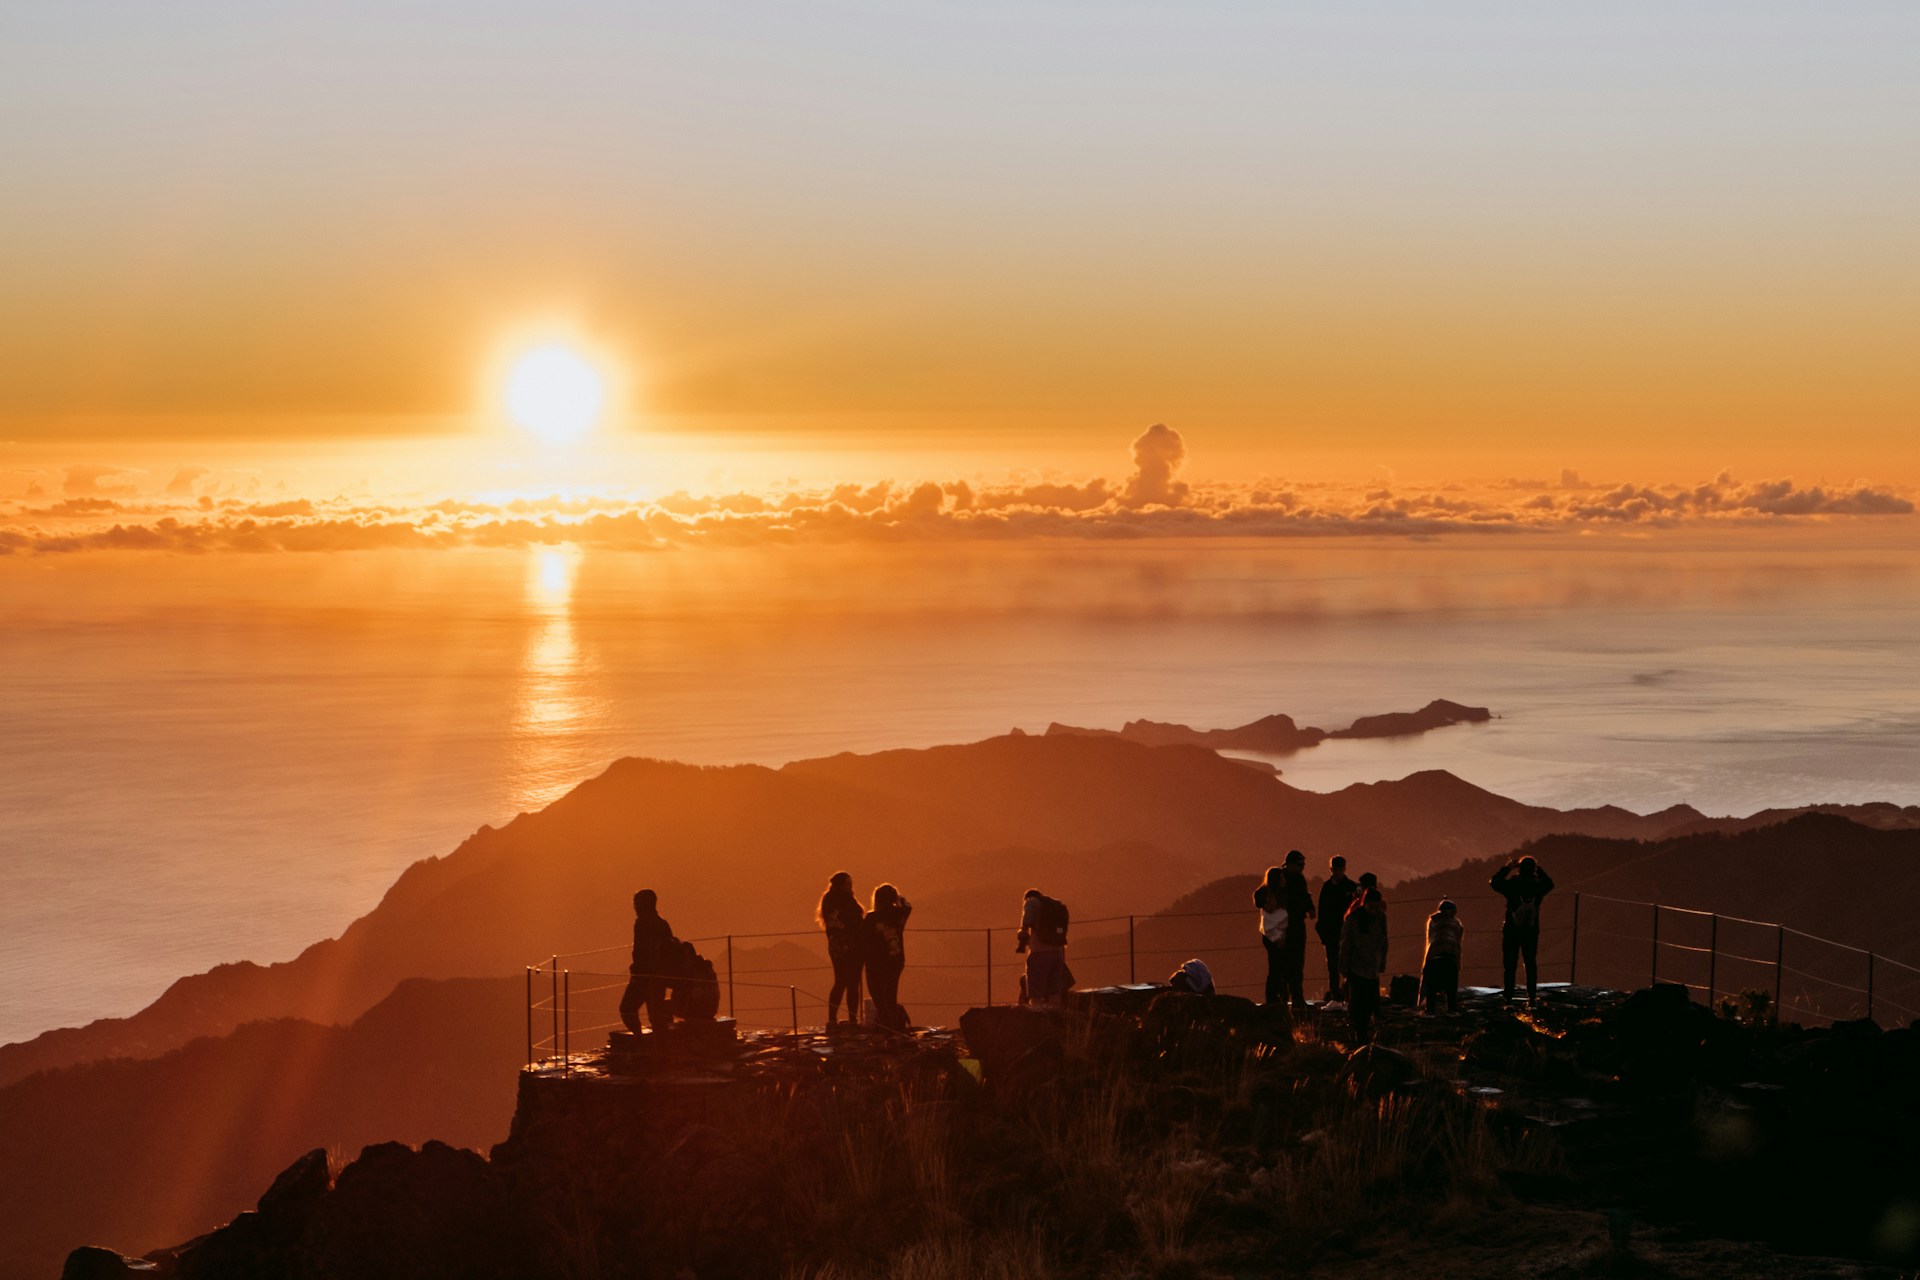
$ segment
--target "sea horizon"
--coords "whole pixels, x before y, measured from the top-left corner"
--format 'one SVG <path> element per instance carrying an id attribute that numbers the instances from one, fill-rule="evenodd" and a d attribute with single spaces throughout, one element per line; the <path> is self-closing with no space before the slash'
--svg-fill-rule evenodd
<path id="1" fill-rule="evenodd" d="M 1287 784 L 1318 792 L 1440 768 L 1511 799 L 1563 808 L 1613 804 L 1644 813 L 1687 802 L 1716 817 L 1809 803 L 1920 802 L 1920 698 L 1885 677 L 1920 657 L 1920 590 L 1902 537 L 1820 534 L 1729 544 L 1683 536 L 1597 548 L 1575 541 L 1183 546 L 705 549 L 659 557 L 564 546 L 505 551 L 331 553 L 323 556 L 87 557 L 0 565 L 0 591 L 13 621 L 0 644 L 11 730 L 0 744 L 0 843 L 21 892 L 8 896 L 0 957 L 19 978 L 0 1005 L 0 1042 L 138 1010 L 178 977 L 229 961 L 284 961 L 367 912 L 405 867 L 552 800 L 626 755 L 732 765 L 964 742 L 1054 722 L 1110 729 L 1136 717 L 1224 728 L 1278 712 L 1326 729 L 1440 698 L 1490 707 L 1496 720 L 1399 739 L 1331 742 L 1272 761 Z"/>

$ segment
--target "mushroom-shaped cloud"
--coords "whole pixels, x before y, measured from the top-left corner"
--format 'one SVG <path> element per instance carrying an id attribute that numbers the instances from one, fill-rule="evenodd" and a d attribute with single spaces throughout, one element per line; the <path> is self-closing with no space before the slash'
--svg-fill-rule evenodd
<path id="1" fill-rule="evenodd" d="M 1154 424 L 1132 443 L 1135 471 L 1127 485 L 1123 504 L 1132 508 L 1151 505 L 1178 506 L 1185 500 L 1189 485 L 1174 479 L 1185 458 L 1185 445 L 1179 433 L 1163 424 Z"/>

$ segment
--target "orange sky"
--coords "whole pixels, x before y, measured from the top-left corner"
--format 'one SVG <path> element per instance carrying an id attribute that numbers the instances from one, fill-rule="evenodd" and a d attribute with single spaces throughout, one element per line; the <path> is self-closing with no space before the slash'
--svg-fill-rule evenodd
<path id="1" fill-rule="evenodd" d="M 502 336 L 533 319 L 559 318 L 618 356 L 633 380 L 625 429 L 640 440 L 762 437 L 786 449 L 1083 469 L 1153 420 L 1177 425 L 1194 445 L 1194 474 L 1229 480 L 1276 472 L 1452 478 L 1577 470 L 1685 483 L 1719 471 L 1920 483 L 1920 258 L 1915 154 L 1920 23 L 1896 5 L 1814 14 L 1765 5 L 1553 15 L 1471 4 L 1443 20 L 1410 7 L 1377 17 L 1217 4 L 1175 16 L 1144 8 L 875 12 L 831 6 L 805 23 L 769 7 L 752 22 L 584 5 L 564 26 L 515 13 L 414 8 L 272 14 L 201 0 L 179 21 L 136 12 L 12 15 L 0 33 L 0 111 L 34 126 L 0 140 L 10 195 L 0 219 L 0 438 L 24 447 L 396 438 L 469 433 L 487 412 L 484 371 Z"/>

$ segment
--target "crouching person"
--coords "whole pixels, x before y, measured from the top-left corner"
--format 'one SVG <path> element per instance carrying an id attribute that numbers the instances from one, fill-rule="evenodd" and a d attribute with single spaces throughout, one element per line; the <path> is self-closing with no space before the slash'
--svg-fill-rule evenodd
<path id="1" fill-rule="evenodd" d="M 1374 1017 L 1380 1002 L 1379 981 L 1387 961 L 1387 936 L 1384 900 L 1378 888 L 1369 888 L 1362 891 L 1350 907 L 1342 929 L 1340 949 L 1341 973 L 1347 989 L 1352 1035 L 1356 1045 L 1371 1042 Z"/>
<path id="2" fill-rule="evenodd" d="M 1169 977 L 1167 985 L 1173 990 L 1206 996 L 1216 995 L 1216 987 L 1208 966 L 1201 960 L 1194 958 L 1185 962 Z"/>
<path id="3" fill-rule="evenodd" d="M 1426 1013 L 1456 1013 L 1464 928 L 1458 918 L 1457 906 L 1451 899 L 1443 900 L 1428 920 L 1426 945 L 1422 969 L 1422 991 Z"/>
<path id="4" fill-rule="evenodd" d="M 679 955 L 670 980 L 669 1010 L 676 1020 L 687 1022 L 709 1022 L 717 1016 L 719 1001 L 719 986 L 715 969 L 710 960 L 700 955 L 691 942 L 678 942 Z"/>

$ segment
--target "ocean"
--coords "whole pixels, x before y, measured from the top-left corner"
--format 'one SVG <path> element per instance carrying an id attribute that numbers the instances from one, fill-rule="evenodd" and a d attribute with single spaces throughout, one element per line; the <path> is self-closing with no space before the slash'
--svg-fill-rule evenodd
<path id="1" fill-rule="evenodd" d="M 0 558 L 0 960 L 0 1041 L 139 1009 L 176 977 L 228 960 L 284 960 L 368 910 L 403 867 L 550 800 L 623 755 L 774 764 L 811 755 L 963 741 L 1052 722 L 1114 727 L 1136 716 L 1221 727 L 1278 711 L 1326 728 L 1441 697 L 1490 707 L 1499 719 L 1402 740 L 1331 743 L 1276 762 L 1289 783 L 1322 790 L 1439 767 L 1523 801 L 1563 806 L 1615 803 L 1644 812 L 1684 800 L 1717 815 L 1820 800 L 1920 802 L 1920 562 L 1904 522 L 1870 531 L 1729 529 L 1639 537 L 1459 538 L 1439 541 L 1051 542 L 604 552 L 587 549 L 172 556 L 120 553 Z"/>

